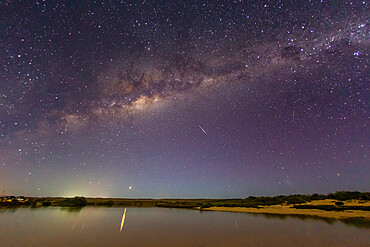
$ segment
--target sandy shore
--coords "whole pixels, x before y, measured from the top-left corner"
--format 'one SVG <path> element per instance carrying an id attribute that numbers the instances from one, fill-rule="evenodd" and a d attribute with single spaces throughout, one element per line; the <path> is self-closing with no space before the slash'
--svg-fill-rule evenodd
<path id="1" fill-rule="evenodd" d="M 360 217 L 370 221 L 370 211 L 355 210 L 337 211 L 327 211 L 316 209 L 299 209 L 291 208 L 292 205 L 275 205 L 271 206 L 262 206 L 259 208 L 232 207 L 215 207 L 205 208 L 202 210 L 216 211 L 239 212 L 250 213 L 273 214 L 288 215 L 293 215 L 314 216 L 319 217 L 340 219 L 353 218 L 358 218 Z M 316 201 L 306 204 L 317 205 L 330 205 L 334 202 L 330 200 L 322 200 L 320 201 Z M 354 206 L 359 205 L 357 202 L 347 202 L 346 205 L 352 205 Z M 368 203 L 365 203 L 367 207 Z M 364 204 L 359 204 L 364 206 Z"/>

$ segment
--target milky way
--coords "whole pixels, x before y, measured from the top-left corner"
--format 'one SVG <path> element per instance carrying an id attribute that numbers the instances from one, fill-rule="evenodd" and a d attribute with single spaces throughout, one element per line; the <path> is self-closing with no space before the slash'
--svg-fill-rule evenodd
<path id="1" fill-rule="evenodd" d="M 270 195 L 296 193 L 325 193 L 340 190 L 369 190 L 369 82 L 368 61 L 370 30 L 368 19 L 368 4 L 364 1 L 298 1 L 294 3 L 279 1 L 41 1 L 1 1 L 0 9 L 0 190 L 8 194 L 21 194 L 37 196 L 69 196 L 73 195 L 131 197 L 244 197 L 250 195 Z"/>

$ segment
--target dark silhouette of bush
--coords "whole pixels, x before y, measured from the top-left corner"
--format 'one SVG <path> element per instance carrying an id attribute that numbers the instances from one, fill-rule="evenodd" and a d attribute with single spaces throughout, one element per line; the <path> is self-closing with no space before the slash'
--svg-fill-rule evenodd
<path id="1" fill-rule="evenodd" d="M 362 194 L 360 198 L 362 200 L 370 200 L 370 193 L 365 193 L 367 192 L 363 193 Z"/>
<path id="2" fill-rule="evenodd" d="M 114 201 L 110 200 L 108 201 L 103 203 L 104 206 L 110 206 L 110 207 L 114 205 Z"/>
<path id="3" fill-rule="evenodd" d="M 81 197 L 75 196 L 77 197 L 72 198 L 68 198 L 62 201 L 61 204 L 63 206 L 79 207 L 83 207 L 87 205 L 88 203 L 86 199 L 87 198 Z"/>
<path id="4" fill-rule="evenodd" d="M 297 204 L 304 203 L 311 200 L 306 196 L 304 195 L 291 195 L 293 196 L 288 196 L 288 198 L 286 200 L 288 204 Z"/>
<path id="5" fill-rule="evenodd" d="M 42 203 L 42 206 L 50 206 L 52 203 L 50 201 L 46 201 Z"/>
<path id="6" fill-rule="evenodd" d="M 340 206 L 344 205 L 344 202 L 340 201 L 338 201 L 334 203 L 336 204 L 334 205 Z"/>
<path id="7" fill-rule="evenodd" d="M 30 199 L 23 204 L 25 205 L 36 206 L 37 205 L 37 201 L 32 199 Z"/>
<path id="8" fill-rule="evenodd" d="M 356 191 L 338 191 L 334 193 L 330 193 L 327 197 L 329 199 L 334 199 L 344 201 L 348 200 L 357 199 L 367 198 L 369 197 L 369 193 L 363 193 Z"/>
<path id="9" fill-rule="evenodd" d="M 323 200 L 327 198 L 327 196 L 325 195 L 314 193 L 316 194 L 313 194 L 310 196 L 309 197 L 310 200 Z"/>

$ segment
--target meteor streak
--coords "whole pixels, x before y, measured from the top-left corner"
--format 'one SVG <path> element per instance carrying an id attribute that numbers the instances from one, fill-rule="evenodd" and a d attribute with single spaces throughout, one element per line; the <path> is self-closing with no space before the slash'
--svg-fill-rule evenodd
<path id="1" fill-rule="evenodd" d="M 208 134 L 199 124 L 198 126 L 202 131 L 205 135 L 209 135 Z"/>

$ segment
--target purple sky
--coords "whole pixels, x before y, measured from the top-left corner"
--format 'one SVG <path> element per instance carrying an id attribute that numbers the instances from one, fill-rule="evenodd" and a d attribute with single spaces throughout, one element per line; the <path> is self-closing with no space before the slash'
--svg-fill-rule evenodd
<path id="1" fill-rule="evenodd" d="M 72 196 L 76 195 L 114 197 L 195 197 L 222 198 L 301 193 L 326 193 L 341 190 L 370 191 L 369 171 L 369 41 L 368 4 L 364 1 L 297 1 L 293 4 L 280 1 L 47 1 L 32 1 L 0 1 L 0 190 L 8 194 L 35 196 Z"/>

